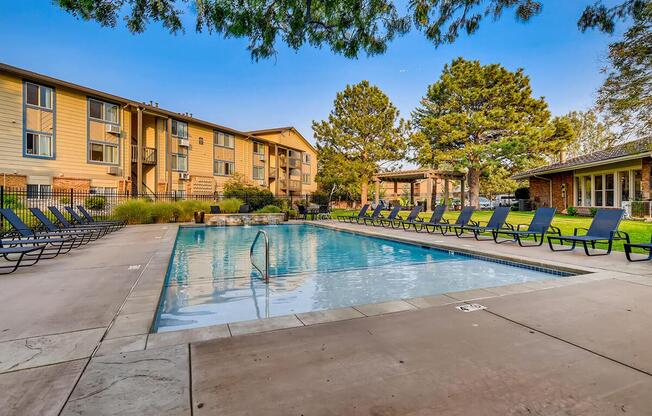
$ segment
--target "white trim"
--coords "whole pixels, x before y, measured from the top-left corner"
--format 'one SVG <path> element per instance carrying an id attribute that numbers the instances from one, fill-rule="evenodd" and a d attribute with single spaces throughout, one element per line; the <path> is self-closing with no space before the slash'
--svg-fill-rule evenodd
<path id="1" fill-rule="evenodd" d="M 512 176 L 513 179 L 525 179 L 536 176 L 577 170 L 596 166 L 609 164 L 638 159 L 642 159 L 646 157 L 652 157 L 652 152 L 646 152 L 633 155 L 625 156 L 617 158 L 601 160 L 602 161 L 592 162 L 564 167 L 548 170 L 529 173 L 519 174 Z"/>

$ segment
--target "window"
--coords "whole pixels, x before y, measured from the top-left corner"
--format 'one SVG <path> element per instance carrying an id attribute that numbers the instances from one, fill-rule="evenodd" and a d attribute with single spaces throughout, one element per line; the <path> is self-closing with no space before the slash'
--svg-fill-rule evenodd
<path id="1" fill-rule="evenodd" d="M 603 188 L 603 176 L 601 175 L 596 175 L 594 179 L 595 195 L 595 206 L 599 207 L 603 206 L 604 199 Z"/>
<path id="2" fill-rule="evenodd" d="M 642 171 L 640 170 L 634 170 L 633 173 L 634 196 L 634 200 L 637 201 L 641 201 L 642 199 Z"/>
<path id="3" fill-rule="evenodd" d="M 187 158 L 187 154 L 176 153 L 171 155 L 172 156 L 171 163 L 173 172 L 174 171 L 186 172 L 188 169 Z"/>
<path id="4" fill-rule="evenodd" d="M 117 195 L 117 188 L 113 187 L 91 187 L 90 190 L 90 194 L 98 195 L 109 196 Z"/>
<path id="5" fill-rule="evenodd" d="M 228 161 L 216 160 L 214 166 L 214 174 L 220 176 L 229 176 L 233 175 L 234 171 L 234 163 Z"/>
<path id="6" fill-rule="evenodd" d="M 303 153 L 303 163 L 308 165 L 311 164 L 311 155 L 307 153 Z"/>
<path id="7" fill-rule="evenodd" d="M 254 166 L 253 169 L 253 179 L 256 180 L 262 180 L 266 179 L 264 177 L 265 168 L 260 166 Z"/>
<path id="8" fill-rule="evenodd" d="M 25 150 L 26 154 L 31 155 L 45 157 L 52 157 L 53 153 L 53 145 L 52 147 L 53 140 L 52 135 L 41 134 L 26 132 L 26 143 Z"/>
<path id="9" fill-rule="evenodd" d="M 187 123 L 175 120 L 172 120 L 171 127 L 171 135 L 181 139 L 187 139 L 188 137 L 188 127 Z"/>
<path id="10" fill-rule="evenodd" d="M 43 86 L 27 82 L 25 85 L 26 91 L 26 96 L 25 103 L 28 105 L 38 107 L 49 110 L 53 110 L 53 89 L 48 87 Z"/>
<path id="11" fill-rule="evenodd" d="M 615 203 L 614 196 L 614 174 L 610 173 L 605 175 L 605 206 L 613 207 Z"/>
<path id="12" fill-rule="evenodd" d="M 51 185 L 27 184 L 27 199 L 44 199 L 48 198 L 51 194 Z"/>
<path id="13" fill-rule="evenodd" d="M 24 82 L 24 101 L 23 109 L 24 125 L 23 148 L 23 155 L 27 157 L 54 158 L 55 154 L 55 136 L 54 91 L 52 88 L 28 82 Z"/>
<path id="14" fill-rule="evenodd" d="M 234 148 L 234 142 L 235 138 L 233 135 L 225 133 L 215 131 L 214 134 L 214 145 L 229 148 Z"/>
<path id="15" fill-rule="evenodd" d="M 308 186 L 311 182 L 311 177 L 309 173 L 305 173 L 303 174 L 302 175 L 302 183 L 304 184 L 308 184 Z"/>
<path id="16" fill-rule="evenodd" d="M 99 162 L 113 164 L 118 164 L 118 146 L 109 144 L 101 143 L 90 143 L 90 160 L 95 162 Z"/>
<path id="17" fill-rule="evenodd" d="M 575 177 L 574 187 L 575 191 L 576 199 L 576 206 L 582 206 L 583 202 L 582 195 L 581 178 L 579 177 Z"/>
<path id="18" fill-rule="evenodd" d="M 89 99 L 89 117 L 93 119 L 103 121 L 107 123 L 115 124 L 119 124 L 119 113 L 118 106 L 114 104 L 104 102 L 93 99 Z"/>
<path id="19" fill-rule="evenodd" d="M 259 155 L 264 155 L 265 153 L 265 149 L 264 144 L 256 142 L 253 142 L 253 153 Z"/>
<path id="20" fill-rule="evenodd" d="M 591 176 L 586 176 L 584 177 L 583 178 L 583 194 L 584 206 L 592 206 L 592 181 Z"/>
<path id="21" fill-rule="evenodd" d="M 619 181 L 620 197 L 620 201 L 630 201 L 630 171 L 623 171 L 618 173 Z"/>

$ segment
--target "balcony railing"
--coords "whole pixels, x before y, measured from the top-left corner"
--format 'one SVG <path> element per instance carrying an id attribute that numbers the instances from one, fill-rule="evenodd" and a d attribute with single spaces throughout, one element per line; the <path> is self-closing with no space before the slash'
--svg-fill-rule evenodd
<path id="1" fill-rule="evenodd" d="M 155 165 L 157 162 L 157 157 L 155 148 L 144 147 L 142 154 L 143 160 L 141 161 L 145 164 Z M 132 145 L 132 155 L 131 159 L 133 163 L 138 163 L 138 149 L 137 145 Z"/>
<path id="2" fill-rule="evenodd" d="M 289 167 L 292 168 L 300 168 L 301 166 L 301 159 L 295 158 L 290 158 L 289 161 Z"/>
<path id="3" fill-rule="evenodd" d="M 270 167 L 269 169 L 268 178 L 272 179 L 276 178 L 276 167 Z"/>

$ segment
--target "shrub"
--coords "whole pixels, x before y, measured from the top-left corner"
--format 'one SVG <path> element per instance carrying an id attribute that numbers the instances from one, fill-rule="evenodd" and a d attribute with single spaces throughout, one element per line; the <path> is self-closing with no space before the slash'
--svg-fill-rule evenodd
<path id="1" fill-rule="evenodd" d="M 280 208 L 282 210 L 280 211 L 285 211 L 289 208 L 288 204 L 289 204 L 287 199 L 285 198 L 275 198 L 272 204 Z"/>
<path id="2" fill-rule="evenodd" d="M 59 203 L 63 205 L 70 205 L 71 202 L 71 198 L 68 196 L 64 196 L 59 198 Z"/>
<path id="3" fill-rule="evenodd" d="M 240 206 L 244 203 L 241 199 L 235 198 L 226 198 L 218 203 L 220 210 L 224 213 L 238 213 Z"/>
<path id="4" fill-rule="evenodd" d="M 14 210 L 22 208 L 24 206 L 19 197 L 18 197 L 14 195 L 4 195 L 3 198 L 3 206 L 6 208 L 14 209 Z"/>
<path id="5" fill-rule="evenodd" d="M 589 214 L 591 217 L 595 217 L 595 216 L 597 212 L 597 208 L 595 208 L 591 207 L 589 210 Z"/>
<path id="6" fill-rule="evenodd" d="M 123 220 L 130 224 L 143 224 L 150 223 L 153 221 L 151 209 L 152 204 L 141 200 L 128 200 L 115 207 L 113 213 L 116 218 Z"/>
<path id="7" fill-rule="evenodd" d="M 281 210 L 278 206 L 274 205 L 266 205 L 266 206 L 256 211 L 258 213 L 279 213 L 282 211 Z"/>
<path id="8" fill-rule="evenodd" d="M 237 198 L 244 201 L 250 205 L 250 209 L 255 211 L 265 206 L 273 204 L 275 200 L 273 193 L 267 189 L 247 183 L 241 176 L 235 176 L 224 184 L 224 198 Z"/>
<path id="9" fill-rule="evenodd" d="M 520 187 L 516 189 L 514 193 L 515 199 L 530 199 L 530 191 L 528 187 Z"/>
<path id="10" fill-rule="evenodd" d="M 193 200 L 185 200 L 176 202 L 178 220 L 184 222 L 188 221 L 192 221 L 194 217 L 194 212 L 199 211 L 210 212 L 210 202 L 205 201 Z"/>
<path id="11" fill-rule="evenodd" d="M 288 211 L 288 217 L 291 218 L 296 218 L 298 215 L 298 211 L 294 210 L 295 209 L 291 209 L 289 210 Z"/>
<path id="12" fill-rule="evenodd" d="M 316 191 L 311 194 L 310 199 L 312 203 L 319 205 L 328 205 L 329 203 L 330 194 L 326 192 L 320 191 Z"/>
<path id="13" fill-rule="evenodd" d="M 90 197 L 87 197 L 84 202 L 84 205 L 86 209 L 98 210 L 103 210 L 106 206 L 106 197 L 102 196 L 94 196 Z"/>
<path id="14" fill-rule="evenodd" d="M 577 209 L 575 207 L 571 206 L 567 208 L 567 215 L 572 216 L 576 216 L 577 214 Z"/>
<path id="15" fill-rule="evenodd" d="M 157 202 L 149 205 L 150 214 L 153 222 L 158 223 L 166 223 L 174 220 L 174 219 L 179 217 L 180 211 L 178 204 L 174 203 L 166 202 Z"/>

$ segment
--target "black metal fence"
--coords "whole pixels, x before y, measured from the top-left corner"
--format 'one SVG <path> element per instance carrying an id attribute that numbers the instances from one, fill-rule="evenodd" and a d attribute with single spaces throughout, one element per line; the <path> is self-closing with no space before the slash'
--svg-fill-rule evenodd
<path id="1" fill-rule="evenodd" d="M 323 205 L 329 203 L 316 196 L 306 195 L 273 196 L 260 193 L 252 194 L 245 193 L 226 196 L 220 193 L 206 194 L 188 194 L 179 192 L 135 194 L 129 193 L 95 193 L 84 190 L 71 189 L 63 191 L 37 187 L 19 188 L 9 188 L 0 186 L 0 208 L 10 208 L 31 228 L 39 227 L 39 221 L 30 213 L 30 208 L 38 208 L 45 213 L 50 216 L 48 207 L 53 206 L 57 208 L 68 217 L 65 207 L 73 207 L 82 206 L 95 217 L 102 218 L 111 218 L 114 214 L 115 207 L 130 200 L 141 200 L 155 202 L 177 202 L 187 200 L 193 200 L 204 201 L 211 204 L 217 204 L 225 198 L 238 198 L 248 205 L 252 212 L 267 205 L 275 205 L 283 210 L 296 209 L 298 205 Z M 10 228 L 4 218 L 0 218 L 0 230 L 6 230 Z"/>

